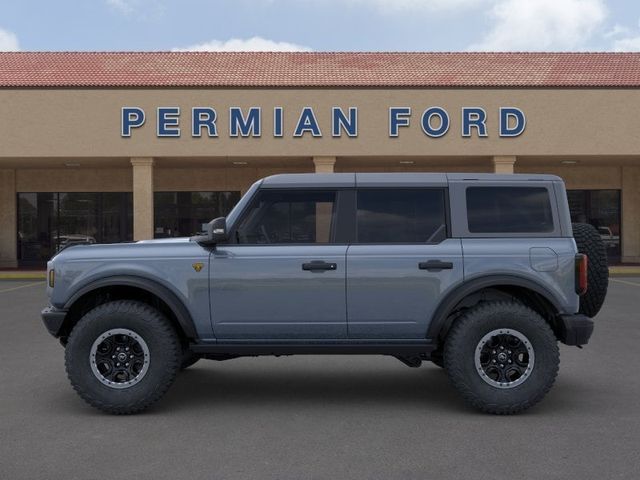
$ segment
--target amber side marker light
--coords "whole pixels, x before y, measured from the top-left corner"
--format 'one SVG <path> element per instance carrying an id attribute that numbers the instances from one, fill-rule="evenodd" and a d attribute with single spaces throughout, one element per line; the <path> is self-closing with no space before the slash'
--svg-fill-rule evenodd
<path id="1" fill-rule="evenodd" d="M 587 255 L 583 254 L 577 254 L 575 258 L 575 290 L 578 295 L 583 295 L 587 292 L 588 286 L 588 274 L 587 276 L 588 259 Z"/>
<path id="2" fill-rule="evenodd" d="M 55 279 L 55 271 L 56 270 L 52 269 L 49 271 L 48 280 L 49 287 L 53 288 L 54 287 Z"/>

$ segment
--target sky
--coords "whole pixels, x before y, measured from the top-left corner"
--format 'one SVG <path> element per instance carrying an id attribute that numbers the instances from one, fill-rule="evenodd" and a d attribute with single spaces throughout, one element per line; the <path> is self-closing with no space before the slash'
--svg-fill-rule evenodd
<path id="1" fill-rule="evenodd" d="M 171 50 L 248 51 L 640 51 L 640 1 L 636 0 L 75 0 L 0 0 L 0 51 L 167 51 Z"/>

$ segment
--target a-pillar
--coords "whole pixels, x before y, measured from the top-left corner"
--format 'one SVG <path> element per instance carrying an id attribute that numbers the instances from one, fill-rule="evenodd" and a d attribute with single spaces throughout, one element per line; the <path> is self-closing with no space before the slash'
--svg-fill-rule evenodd
<path id="1" fill-rule="evenodd" d="M 16 205 L 15 170 L 9 169 L 2 169 L 0 172 L 0 268 L 17 267 L 17 233 L 16 218 L 17 220 Z"/>
<path id="2" fill-rule="evenodd" d="M 503 174 L 514 174 L 514 166 L 516 162 L 516 156 L 494 156 L 493 159 L 494 173 Z"/>
<path id="3" fill-rule="evenodd" d="M 133 168 L 133 236 L 134 240 L 152 239 L 154 236 L 154 189 L 153 170 L 154 162 L 153 158 L 145 157 L 131 158 L 131 164 Z"/>
<path id="4" fill-rule="evenodd" d="M 336 157 L 332 156 L 317 156 L 312 158 L 315 166 L 315 173 L 334 173 L 334 168 L 336 161 Z"/>

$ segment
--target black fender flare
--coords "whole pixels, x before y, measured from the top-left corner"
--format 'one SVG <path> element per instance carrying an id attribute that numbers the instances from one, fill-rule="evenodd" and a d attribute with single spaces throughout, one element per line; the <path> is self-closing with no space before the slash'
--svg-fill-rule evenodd
<path id="1" fill-rule="evenodd" d="M 95 290 L 106 287 L 115 286 L 127 286 L 139 288 L 148 292 L 156 296 L 166 303 L 175 316 L 179 324 L 186 336 L 193 339 L 197 338 L 197 333 L 191 316 L 187 308 L 174 292 L 155 281 L 146 278 L 129 275 L 116 275 L 102 278 L 94 281 L 84 286 L 74 293 L 66 302 L 64 307 L 67 311 L 79 298 Z"/>
<path id="2" fill-rule="evenodd" d="M 526 288 L 540 295 L 551 304 L 557 313 L 562 313 L 562 308 L 560 302 L 550 290 L 532 280 L 515 275 L 505 274 L 497 274 L 479 277 L 466 281 L 459 285 L 447 294 L 439 304 L 434 313 L 426 335 L 427 339 L 438 339 L 443 331 L 449 327 L 447 320 L 454 307 L 469 295 L 482 289 L 497 286 L 502 286 L 506 285 Z"/>

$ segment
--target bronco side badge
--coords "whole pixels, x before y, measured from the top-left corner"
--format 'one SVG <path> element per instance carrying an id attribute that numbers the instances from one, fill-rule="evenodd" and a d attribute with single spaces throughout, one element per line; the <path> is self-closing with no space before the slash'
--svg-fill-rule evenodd
<path id="1" fill-rule="evenodd" d="M 203 263 L 199 262 L 197 262 L 192 264 L 193 269 L 197 272 L 199 272 L 201 271 L 203 267 Z"/>

